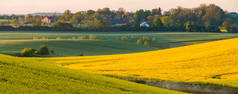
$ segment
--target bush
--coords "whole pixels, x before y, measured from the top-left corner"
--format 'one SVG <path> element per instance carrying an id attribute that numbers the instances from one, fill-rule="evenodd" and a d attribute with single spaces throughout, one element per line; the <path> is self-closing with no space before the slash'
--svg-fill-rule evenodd
<path id="1" fill-rule="evenodd" d="M 156 42 L 156 38 L 152 38 L 151 42 L 152 40 L 152 42 Z"/>
<path id="2" fill-rule="evenodd" d="M 54 50 L 51 50 L 51 54 L 55 54 Z"/>
<path id="3" fill-rule="evenodd" d="M 50 53 L 49 52 L 49 48 L 48 50 L 47 46 L 44 45 L 40 47 L 39 52 L 40 55 L 49 55 Z"/>
<path id="4" fill-rule="evenodd" d="M 127 41 L 129 39 L 125 36 L 123 36 L 122 38 L 121 36 L 121 41 Z"/>
<path id="5" fill-rule="evenodd" d="M 137 40 L 137 45 L 139 45 L 143 44 L 143 41 L 140 39 Z"/>
<path id="6" fill-rule="evenodd" d="M 27 57 L 32 57 L 34 54 L 34 52 L 32 48 L 23 48 L 25 49 L 21 50 L 20 56 Z"/>
<path id="7" fill-rule="evenodd" d="M 147 40 L 144 42 L 144 46 L 149 46 L 150 44 L 148 40 Z"/>
<path id="8" fill-rule="evenodd" d="M 39 51 L 34 51 L 34 54 L 39 54 Z"/>
<path id="9" fill-rule="evenodd" d="M 147 37 L 142 37 L 142 39 L 144 42 L 149 40 L 149 38 Z"/>
<path id="10" fill-rule="evenodd" d="M 93 39 L 91 40 L 96 39 L 97 39 L 96 36 L 95 36 L 91 34 L 89 35 L 89 39 Z"/>
<path id="11" fill-rule="evenodd" d="M 135 79 L 133 80 L 131 80 L 131 81 L 142 84 L 146 84 L 146 81 L 145 80 Z"/>
<path id="12" fill-rule="evenodd" d="M 39 54 L 39 51 L 35 49 L 33 49 L 32 48 L 33 54 Z"/>
<path id="13" fill-rule="evenodd" d="M 84 54 L 82 53 L 78 56 L 84 56 Z"/>
<path id="14" fill-rule="evenodd" d="M 21 57 L 21 53 L 16 53 L 16 56 Z"/>

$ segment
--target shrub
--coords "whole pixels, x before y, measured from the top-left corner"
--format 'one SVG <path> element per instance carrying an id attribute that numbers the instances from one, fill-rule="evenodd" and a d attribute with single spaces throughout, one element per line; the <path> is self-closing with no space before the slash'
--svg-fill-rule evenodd
<path id="1" fill-rule="evenodd" d="M 49 55 L 49 49 L 46 47 L 48 46 L 42 45 L 39 50 L 39 54 L 42 55 Z"/>
<path id="2" fill-rule="evenodd" d="M 151 42 L 152 40 L 152 42 L 156 42 L 156 38 L 152 38 Z"/>
<path id="3" fill-rule="evenodd" d="M 39 54 L 39 51 L 35 49 L 33 49 L 32 48 L 33 54 Z"/>
<path id="4" fill-rule="evenodd" d="M 127 41 L 129 39 L 125 36 L 123 36 L 122 38 L 121 36 L 121 41 Z"/>
<path id="5" fill-rule="evenodd" d="M 82 53 L 78 56 L 84 56 L 84 54 Z"/>
<path id="6" fill-rule="evenodd" d="M 143 44 L 143 41 L 140 39 L 137 40 L 137 45 L 139 45 Z"/>
<path id="7" fill-rule="evenodd" d="M 144 41 L 144 46 L 149 46 L 150 44 L 148 40 Z"/>
<path id="8" fill-rule="evenodd" d="M 21 53 L 16 53 L 16 56 L 21 57 Z"/>
<path id="9" fill-rule="evenodd" d="M 149 38 L 147 37 L 142 37 L 142 39 L 144 42 L 149 40 Z"/>
<path id="10" fill-rule="evenodd" d="M 131 80 L 131 81 L 142 84 L 146 84 L 146 81 L 145 80 L 135 79 L 133 80 Z"/>
<path id="11" fill-rule="evenodd" d="M 89 39 L 97 39 L 96 36 L 95 36 L 91 34 L 89 35 Z"/>
<path id="12" fill-rule="evenodd" d="M 38 49 L 37 51 L 34 51 L 34 54 L 39 54 L 39 53 Z"/>
<path id="13" fill-rule="evenodd" d="M 51 54 L 55 54 L 54 50 L 51 50 Z"/>
<path id="14" fill-rule="evenodd" d="M 25 49 L 21 50 L 20 56 L 27 57 L 32 57 L 34 53 L 33 49 L 31 48 L 23 48 Z"/>

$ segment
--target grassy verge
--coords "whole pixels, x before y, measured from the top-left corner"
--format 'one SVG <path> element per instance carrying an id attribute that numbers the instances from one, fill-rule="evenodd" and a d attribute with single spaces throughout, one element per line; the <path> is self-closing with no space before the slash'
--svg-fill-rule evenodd
<path id="1" fill-rule="evenodd" d="M 110 75 L 105 75 L 107 76 L 117 78 L 124 80 L 125 80 L 142 84 L 146 84 L 146 85 L 158 87 L 162 88 L 166 88 L 167 89 L 181 91 L 190 93 L 199 94 L 237 94 L 238 92 L 238 88 L 236 87 L 234 87 L 223 85 L 211 83 L 207 83 L 193 82 L 189 83 L 183 82 L 179 82 L 167 81 L 155 79 L 140 78 L 134 77 L 122 77 Z"/>

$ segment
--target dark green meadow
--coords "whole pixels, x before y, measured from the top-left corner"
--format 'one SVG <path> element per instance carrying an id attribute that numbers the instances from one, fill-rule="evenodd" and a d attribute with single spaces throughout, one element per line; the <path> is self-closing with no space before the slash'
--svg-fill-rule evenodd
<path id="1" fill-rule="evenodd" d="M 176 47 L 217 40 L 232 38 L 238 37 L 238 34 L 226 33 L 181 33 L 177 32 L 169 33 L 130 33 L 112 33 L 107 32 L 101 33 L 77 33 L 73 32 L 69 33 L 51 32 L 35 32 L 31 33 L 27 32 L 0 32 L 0 37 L 0 93 L 9 94 L 23 94 L 27 93 L 36 94 L 178 94 L 182 92 L 173 91 L 145 85 L 100 75 L 98 75 L 87 73 L 77 70 L 68 69 L 54 62 L 46 61 L 47 57 L 56 57 L 79 56 L 82 54 L 86 56 L 102 55 L 121 54 L 149 51 Z M 54 54 L 47 55 L 43 57 L 42 56 L 28 57 L 16 57 L 15 53 L 19 53 L 23 48 L 31 48 L 38 49 L 42 45 L 46 45 L 51 50 L 55 50 Z"/>
<path id="2" fill-rule="evenodd" d="M 142 32 L 136 33 L 124 33 L 108 32 L 98 33 L 94 32 L 90 33 L 86 33 L 80 32 L 82 33 L 71 32 L 67 33 L 57 32 L 17 32 L 0 32 L 0 53 L 13 55 L 18 52 L 25 48 L 30 48 L 39 49 L 40 45 L 45 45 L 56 52 L 49 57 L 78 56 L 82 54 L 85 56 L 101 55 L 122 54 L 128 53 L 139 52 L 149 51 L 176 47 L 188 45 L 205 42 L 224 39 L 233 38 L 238 37 L 238 34 L 226 33 L 195 33 L 177 32 L 149 33 Z M 138 40 L 148 40 L 147 45 L 143 42 L 138 44 Z"/>

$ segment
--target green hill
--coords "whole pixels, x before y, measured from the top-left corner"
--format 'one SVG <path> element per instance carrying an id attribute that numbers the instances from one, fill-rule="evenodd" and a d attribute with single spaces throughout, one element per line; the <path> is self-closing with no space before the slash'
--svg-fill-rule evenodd
<path id="1" fill-rule="evenodd" d="M 24 94 L 28 93 L 35 94 L 46 94 L 44 93 L 51 94 L 92 94 L 128 94 L 126 93 L 133 94 L 174 94 L 178 94 L 181 92 L 172 91 L 144 85 L 130 82 L 98 75 L 95 75 L 63 68 L 53 63 L 44 63 L 40 59 L 26 58 L 20 58 L 3 55 L 0 55 L 0 93 L 3 94 Z"/>

